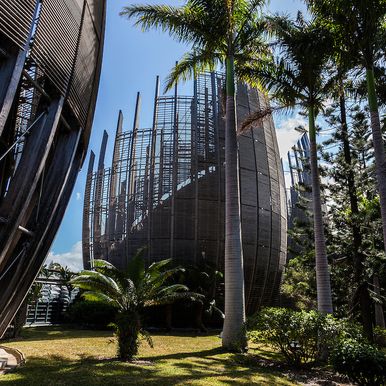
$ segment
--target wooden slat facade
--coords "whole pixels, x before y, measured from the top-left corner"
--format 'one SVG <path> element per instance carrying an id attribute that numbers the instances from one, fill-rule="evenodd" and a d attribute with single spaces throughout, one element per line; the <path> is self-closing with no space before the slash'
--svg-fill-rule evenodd
<path id="1" fill-rule="evenodd" d="M 189 264 L 196 262 L 203 257 L 217 264 L 219 269 L 223 271 L 224 259 L 224 188 L 224 124 L 221 97 L 224 79 L 222 74 L 208 73 L 199 76 L 194 82 L 194 93 L 193 97 L 179 96 L 177 88 L 172 96 L 156 96 L 153 129 L 139 129 L 135 122 L 133 132 L 122 131 L 122 115 L 120 114 L 115 142 L 113 167 L 105 170 L 105 179 L 100 179 L 101 172 L 89 173 L 88 184 L 97 184 L 92 197 L 87 189 L 85 199 L 84 224 L 93 224 L 95 230 L 91 236 L 83 240 L 83 253 L 92 259 L 102 257 L 123 268 L 139 247 L 147 246 L 148 263 L 170 257 Z M 248 313 L 252 313 L 261 305 L 278 304 L 279 287 L 286 258 L 287 228 L 287 215 L 284 179 L 273 121 L 269 118 L 264 124 L 253 127 L 239 136 L 241 206 L 246 290 L 246 301 Z M 240 84 L 238 88 L 237 111 L 239 123 L 258 108 L 266 108 L 268 101 L 255 90 Z M 107 191 L 109 186 L 109 195 L 101 197 L 99 190 Z M 99 216 L 103 211 L 103 221 Z"/>
<path id="2" fill-rule="evenodd" d="M 65 211 L 77 175 L 86 153 L 95 106 L 101 66 L 106 5 L 104 0 L 0 0 L 0 251 L 0 338 L 23 301 L 47 254 Z"/>

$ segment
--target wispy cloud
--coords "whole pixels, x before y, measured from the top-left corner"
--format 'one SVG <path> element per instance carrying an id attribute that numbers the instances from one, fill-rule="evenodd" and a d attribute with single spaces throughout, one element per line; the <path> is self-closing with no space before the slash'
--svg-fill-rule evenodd
<path id="1" fill-rule="evenodd" d="M 78 192 L 76 194 L 76 199 L 78 202 L 81 198 L 81 194 L 82 193 Z"/>
<path id="2" fill-rule="evenodd" d="M 70 251 L 65 253 L 57 254 L 53 251 L 50 251 L 47 257 L 46 263 L 49 264 L 53 262 L 61 264 L 62 266 L 66 266 L 74 272 L 77 272 L 83 269 L 82 252 L 82 243 L 83 242 L 79 241 L 72 246 Z"/>

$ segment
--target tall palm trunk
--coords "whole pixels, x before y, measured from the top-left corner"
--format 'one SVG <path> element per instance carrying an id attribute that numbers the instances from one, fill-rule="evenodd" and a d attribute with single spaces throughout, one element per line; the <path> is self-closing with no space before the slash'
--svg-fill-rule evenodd
<path id="1" fill-rule="evenodd" d="M 244 330 L 245 316 L 244 281 L 241 229 L 240 198 L 239 193 L 239 169 L 238 148 L 236 128 L 235 81 L 234 76 L 234 59 L 232 55 L 229 55 L 226 61 L 226 114 L 225 137 L 225 182 L 226 186 L 225 209 L 225 316 L 222 339 L 222 346 L 230 350 L 239 350 L 245 348 L 247 344 Z"/>
<path id="2" fill-rule="evenodd" d="M 374 72 L 373 67 L 371 67 L 366 69 L 367 84 L 368 92 L 368 98 L 370 113 L 373 142 L 378 188 L 380 199 L 381 213 L 383 228 L 384 247 L 386 252 L 386 159 L 381 127 L 380 122 L 377 98 L 376 92 Z"/>
<path id="3" fill-rule="evenodd" d="M 316 136 L 315 119 L 315 112 L 313 107 L 309 107 L 309 124 L 310 146 L 310 162 L 311 168 L 312 190 L 313 207 L 314 227 L 315 250 L 316 260 L 317 301 L 318 305 L 318 310 L 323 313 L 333 313 L 331 290 L 330 277 L 326 251 L 325 239 L 323 225 L 323 220 L 320 187 L 320 180 L 318 168 Z"/>
<path id="4" fill-rule="evenodd" d="M 357 299 L 355 303 L 359 302 L 361 319 L 364 331 L 367 338 L 372 342 L 373 336 L 372 316 L 371 307 L 371 301 L 367 282 L 364 278 L 364 266 L 363 264 L 365 257 L 361 251 L 362 241 L 362 237 L 358 221 L 359 212 L 357 190 L 354 176 L 348 130 L 346 108 L 343 83 L 340 84 L 340 104 L 342 139 L 344 156 L 345 162 L 348 167 L 347 185 L 348 189 L 352 219 L 353 250 L 354 266 L 354 279 L 357 286 L 355 299 Z"/>
<path id="5" fill-rule="evenodd" d="M 384 329 L 385 329 L 385 320 L 384 316 L 383 307 L 381 303 L 376 303 L 375 306 L 375 325 Z M 379 276 L 378 275 L 374 275 L 373 280 L 374 290 L 375 294 L 379 297 L 381 296 L 381 289 L 380 285 Z"/>

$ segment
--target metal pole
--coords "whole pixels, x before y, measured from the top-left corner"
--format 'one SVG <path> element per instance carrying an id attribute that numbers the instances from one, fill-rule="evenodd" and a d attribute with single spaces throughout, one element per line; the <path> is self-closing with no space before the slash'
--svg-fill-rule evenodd
<path id="1" fill-rule="evenodd" d="M 127 266 L 129 259 L 129 235 L 132 224 L 127 220 L 130 218 L 130 210 L 132 209 L 134 211 L 133 222 L 135 219 L 135 199 L 136 201 L 135 192 L 136 191 L 135 186 L 136 171 L 135 169 L 136 143 L 139 125 L 139 120 L 141 105 L 141 95 L 139 91 L 137 94 L 135 112 L 133 124 L 132 136 L 131 143 L 129 161 L 129 177 L 127 193 L 128 195 L 127 215 L 126 234 L 126 240 L 125 247 L 126 251 L 125 261 Z"/>
<path id="2" fill-rule="evenodd" d="M 173 145 L 173 154 L 172 177 L 172 186 L 171 209 L 171 221 L 170 244 L 170 257 L 174 259 L 174 249 L 175 227 L 175 202 L 177 190 L 178 178 L 178 118 L 178 90 L 176 82 L 174 92 L 174 110 Z"/>
<path id="3" fill-rule="evenodd" d="M 149 264 L 152 254 L 152 244 L 153 222 L 153 209 L 154 187 L 155 163 L 155 151 L 157 135 L 157 122 L 158 108 L 159 88 L 160 84 L 159 79 L 159 75 L 156 78 L 156 83 L 154 100 L 153 121 L 151 139 L 150 164 L 150 177 L 149 181 L 148 204 L 148 232 L 147 236 L 148 240 L 148 262 Z M 160 190 L 160 183 L 159 188 Z"/>

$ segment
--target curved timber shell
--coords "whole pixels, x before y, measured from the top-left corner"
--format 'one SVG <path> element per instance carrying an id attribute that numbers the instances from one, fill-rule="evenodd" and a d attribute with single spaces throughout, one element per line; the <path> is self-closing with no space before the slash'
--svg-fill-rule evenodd
<path id="1" fill-rule="evenodd" d="M 65 211 L 78 172 L 86 153 L 96 101 L 102 56 L 106 5 L 104 0 L 0 0 L 0 338 L 23 301 L 45 258 Z"/>
<path id="2" fill-rule="evenodd" d="M 216 264 L 219 270 L 224 270 L 224 125 L 221 93 L 224 79 L 222 74 L 208 73 L 198 77 L 194 84 L 194 96 L 179 96 L 176 88 L 173 96 L 159 96 L 156 90 L 153 126 L 147 129 L 139 129 L 139 116 L 140 96 L 138 96 L 133 131 L 129 132 L 122 131 L 123 117 L 120 112 L 117 126 L 112 166 L 104 169 L 104 156 L 106 148 L 106 133 L 104 136 L 97 171 L 93 172 L 93 156 L 90 163 L 85 196 L 83 239 L 84 266 L 88 268 L 94 258 L 106 258 L 117 266 L 124 267 L 128 260 L 140 247 L 147 246 L 147 263 L 171 257 L 187 264 L 197 262 L 203 258 Z M 246 285 L 246 301 L 248 313 L 253 313 L 261 305 L 274 304 L 278 299 L 278 291 L 286 256 L 287 228 L 285 186 L 273 122 L 270 117 L 261 124 L 256 124 L 239 135 L 240 172 L 243 248 Z M 268 107 L 265 98 L 255 90 L 239 84 L 237 102 L 238 121 L 242 122 L 251 113 Z"/>

